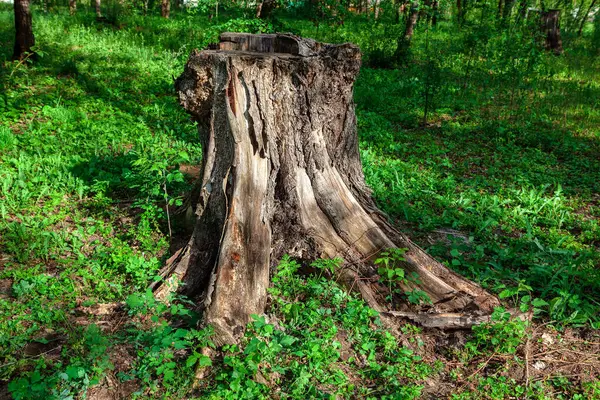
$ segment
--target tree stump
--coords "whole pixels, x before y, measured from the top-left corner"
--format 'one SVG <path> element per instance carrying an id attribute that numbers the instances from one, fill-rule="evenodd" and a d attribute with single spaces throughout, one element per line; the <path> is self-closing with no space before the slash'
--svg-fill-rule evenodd
<path id="1" fill-rule="evenodd" d="M 388 311 L 378 301 L 369 278 L 377 274 L 372 262 L 382 250 L 394 247 L 406 248 L 404 268 L 420 275 L 420 286 L 434 302 L 430 312 L 454 312 L 481 315 L 489 312 L 499 301 L 480 287 L 449 270 L 391 226 L 376 206 L 364 179 L 359 153 L 353 93 L 353 85 L 361 63 L 360 50 L 353 44 L 332 45 L 284 34 L 264 35 L 224 33 L 216 50 L 193 51 L 182 74 L 175 83 L 180 103 L 198 123 L 204 155 L 197 198 L 195 228 L 188 245 L 174 256 L 165 273 L 171 276 L 157 290 L 159 297 L 177 287 L 187 295 L 204 294 L 205 321 L 215 327 L 217 343 L 236 343 L 252 314 L 264 313 L 270 269 L 285 254 L 304 260 L 339 257 L 345 261 L 335 273 L 336 278 L 360 293 L 370 305 L 379 311 Z"/>

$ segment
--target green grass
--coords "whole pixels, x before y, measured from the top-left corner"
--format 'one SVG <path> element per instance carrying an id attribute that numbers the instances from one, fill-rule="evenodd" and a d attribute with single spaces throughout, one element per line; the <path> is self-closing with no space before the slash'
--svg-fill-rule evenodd
<path id="1" fill-rule="evenodd" d="M 541 398 L 600 398 L 598 382 L 581 379 L 548 379 L 529 384 L 507 373 L 523 362 L 522 350 L 532 326 L 498 316 L 500 323 L 476 330 L 468 345 L 444 355 L 431 351 L 427 335 L 409 324 L 401 326 L 402 345 L 384 327 L 371 309 L 322 277 L 327 261 L 317 263 L 317 275 L 297 275 L 294 260 L 284 259 L 274 280 L 267 320 L 257 316 L 242 344 L 210 359 L 201 350 L 211 348 L 210 332 L 194 328 L 199 317 L 185 308 L 185 298 L 168 306 L 157 302 L 144 291 L 168 256 L 170 240 L 165 205 L 176 206 L 190 187 L 190 178 L 178 170 L 181 164 L 200 164 L 201 150 L 194 125 L 176 102 L 173 86 L 190 50 L 212 41 L 221 30 L 291 31 L 326 41 L 354 41 L 362 47 L 366 58 L 355 88 L 363 168 L 379 205 L 435 257 L 505 298 L 506 307 L 536 302 L 536 317 L 561 329 L 599 328 L 600 254 L 600 61 L 590 47 L 589 38 L 565 40 L 565 55 L 559 58 L 540 52 L 534 40 L 519 31 L 497 32 L 484 23 L 456 33 L 449 22 L 430 32 L 419 26 L 409 62 L 382 70 L 393 51 L 399 26 L 351 18 L 335 29 L 282 15 L 272 24 L 245 18 L 237 12 L 210 21 L 206 16 L 177 14 L 170 22 L 154 17 L 120 17 L 116 26 L 97 24 L 91 15 L 34 15 L 34 26 L 41 57 L 34 65 L 9 62 L 13 34 L 11 11 L 0 8 L 0 326 L 0 381 L 9 383 L 13 398 L 66 398 L 90 391 L 108 375 L 147 398 L 267 398 L 277 394 L 282 398 L 419 398 L 427 393 L 428 378 L 452 385 L 454 398 Z M 491 372 L 476 366 L 491 356 L 493 339 L 509 361 Z M 99 304 L 126 302 L 127 318 L 116 320 L 94 311 Z M 192 390 L 195 368 L 211 363 L 213 372 Z M 129 356 L 129 363 L 116 363 L 112 348 Z M 428 117 L 423 124 L 427 93 Z"/>

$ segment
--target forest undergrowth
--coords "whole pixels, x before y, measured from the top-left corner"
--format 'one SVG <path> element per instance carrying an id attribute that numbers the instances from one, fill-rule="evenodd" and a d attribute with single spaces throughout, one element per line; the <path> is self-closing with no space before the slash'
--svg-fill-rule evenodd
<path id="1" fill-rule="evenodd" d="M 251 18 L 236 10 L 223 10 L 217 19 L 201 13 L 176 12 L 170 20 L 130 15 L 97 22 L 90 12 L 69 16 L 67 11 L 33 15 L 38 57 L 35 63 L 10 61 L 13 32 L 11 9 L 0 8 L 0 326 L 0 398 L 31 399 L 117 398 L 302 399 L 313 398 L 600 399 L 600 59 L 590 34 L 566 39 L 563 56 L 544 53 L 535 34 L 524 28 L 499 29 L 482 14 L 461 28 L 444 20 L 434 28 L 419 25 L 409 52 L 401 61 L 393 58 L 401 27 L 352 16 L 342 24 L 319 24 L 283 13 L 270 22 Z M 317 260 L 307 266 L 285 257 L 274 272 L 267 313 L 254 318 L 241 345 L 215 349 L 209 328 L 199 329 L 201 317 L 191 299 L 176 297 L 163 304 L 146 289 L 189 231 L 185 218 L 171 212 L 181 206 L 198 173 L 202 153 L 196 127 L 177 103 L 173 85 L 191 50 L 215 41 L 221 31 L 290 32 L 328 42 L 355 42 L 362 48 L 364 61 L 355 89 L 361 153 L 365 175 L 379 205 L 395 224 L 440 261 L 499 296 L 503 304 L 488 322 L 469 331 L 443 332 L 400 321 L 394 331 L 381 324 L 378 314 L 326 277 L 337 260 Z M 380 261 L 385 284 L 396 285 L 404 274 L 394 269 L 395 253 Z M 511 309 L 521 309 L 526 319 L 510 318 Z M 397 292 L 414 304 L 427 300 Z"/>

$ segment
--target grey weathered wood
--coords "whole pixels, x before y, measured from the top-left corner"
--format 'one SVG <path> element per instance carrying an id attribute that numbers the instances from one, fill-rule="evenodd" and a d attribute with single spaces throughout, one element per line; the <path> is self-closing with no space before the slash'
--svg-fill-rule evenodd
<path id="1" fill-rule="evenodd" d="M 360 50 L 353 44 L 329 45 L 289 35 L 254 35 L 225 33 L 217 50 L 193 51 L 176 85 L 180 102 L 198 123 L 204 151 L 201 188 L 197 201 L 195 230 L 188 245 L 172 262 L 172 279 L 158 290 L 158 296 L 172 290 L 175 280 L 182 280 L 186 294 L 204 293 L 206 321 L 215 327 L 218 343 L 235 343 L 252 315 L 263 313 L 266 302 L 270 267 L 285 254 L 307 260 L 323 257 L 341 257 L 347 262 L 337 271 L 338 279 L 357 291 L 377 310 L 384 312 L 367 280 L 358 278 L 377 274 L 371 262 L 381 250 L 396 246 L 407 248 L 405 268 L 418 274 L 424 290 L 434 302 L 435 312 L 460 312 L 466 309 L 489 311 L 498 301 L 475 284 L 462 278 L 439 263 L 390 225 L 375 205 L 364 179 L 360 160 L 353 97 L 353 84 L 360 67 Z"/>
<path id="2" fill-rule="evenodd" d="M 482 315 L 463 313 L 422 313 L 393 311 L 387 311 L 382 314 L 392 317 L 406 319 L 414 323 L 430 328 L 436 328 L 445 330 L 462 329 L 469 329 L 478 324 L 493 322 L 490 315 Z M 523 321 L 530 320 L 532 315 L 513 309 L 509 311 L 513 318 L 519 319 Z"/>

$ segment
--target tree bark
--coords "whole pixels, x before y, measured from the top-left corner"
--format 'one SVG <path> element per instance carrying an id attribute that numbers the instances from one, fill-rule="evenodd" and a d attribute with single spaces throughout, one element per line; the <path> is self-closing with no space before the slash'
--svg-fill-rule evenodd
<path id="1" fill-rule="evenodd" d="M 35 39 L 32 26 L 32 18 L 29 0 L 14 0 L 15 32 L 15 41 L 13 55 L 13 59 L 20 60 L 24 58 L 28 53 L 32 53 L 32 48 L 35 44 Z"/>
<path id="2" fill-rule="evenodd" d="M 365 278 L 377 278 L 372 262 L 382 250 L 394 247 L 407 248 L 402 265 L 406 271 L 418 274 L 421 284 L 417 286 L 426 292 L 434 304 L 430 311 L 442 313 L 476 310 L 473 316 L 488 312 L 499 302 L 477 285 L 462 278 L 439 263 L 390 225 L 376 206 L 365 182 L 360 161 L 353 98 L 353 85 L 360 66 L 360 50 L 352 44 L 328 45 L 289 35 L 257 35 L 224 33 L 218 50 L 193 51 L 182 74 L 175 83 L 180 102 L 198 123 L 204 154 L 196 211 L 197 218 L 194 231 L 188 244 L 163 272 L 169 276 L 155 293 L 160 299 L 176 287 L 191 296 L 203 293 L 206 321 L 215 328 L 217 344 L 234 343 L 239 339 L 252 314 L 262 314 L 266 304 L 270 270 L 284 254 L 303 260 L 340 257 L 346 262 L 335 271 L 336 278 L 361 294 L 371 307 L 383 312 L 387 309 L 377 299 L 376 284 Z"/>
<path id="3" fill-rule="evenodd" d="M 74 15 L 76 13 L 77 7 L 77 0 L 69 0 L 69 7 L 70 15 Z"/>
<path id="4" fill-rule="evenodd" d="M 406 24 L 404 35 L 403 37 L 405 42 L 410 43 L 412 38 L 419 14 L 419 6 L 417 2 L 413 2 L 410 9 L 410 13 L 407 19 Z"/>
<path id="5" fill-rule="evenodd" d="M 541 12 L 542 22 L 542 27 L 545 33 L 545 46 L 548 51 L 553 51 L 557 55 L 562 54 L 563 50 L 562 46 L 562 42 L 560 34 L 559 22 L 560 10 L 550 10 Z"/>
<path id="6" fill-rule="evenodd" d="M 398 38 L 397 43 L 397 48 L 395 54 L 396 60 L 401 61 L 405 58 L 408 52 L 414 31 L 419 15 L 419 6 L 417 2 L 413 2 L 410 7 L 409 13 L 406 19 L 405 31 L 402 37 Z"/>
<path id="7" fill-rule="evenodd" d="M 94 0 L 96 16 L 98 18 L 102 18 L 101 9 L 101 0 Z"/>
<path id="8" fill-rule="evenodd" d="M 161 0 L 161 16 L 164 18 L 169 18 L 170 14 L 170 0 Z"/>

